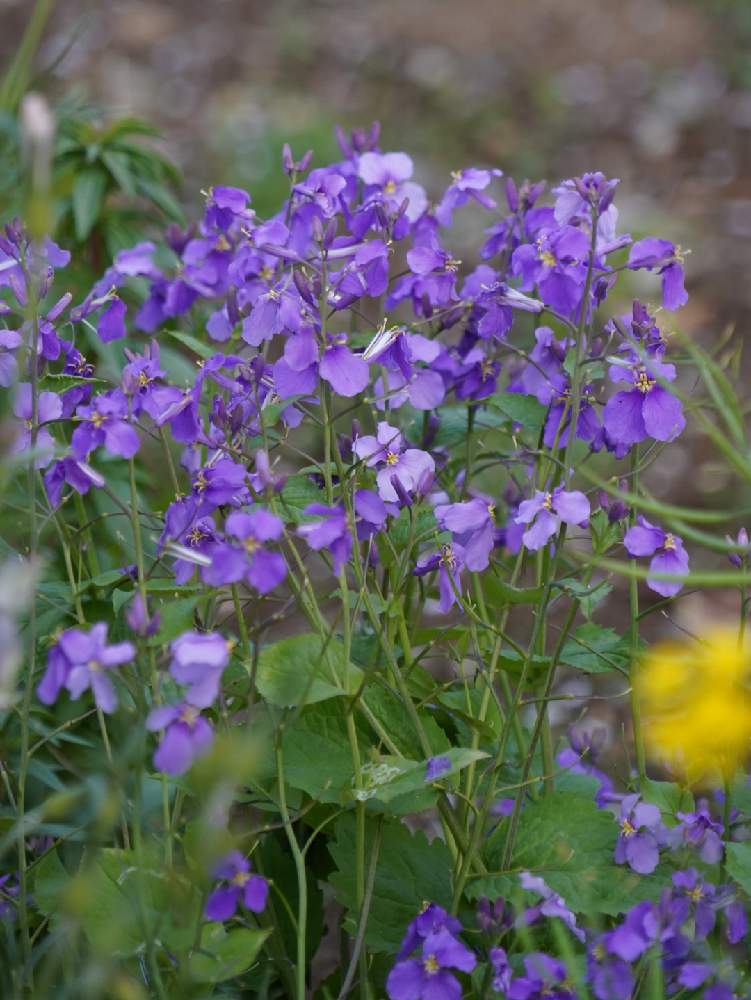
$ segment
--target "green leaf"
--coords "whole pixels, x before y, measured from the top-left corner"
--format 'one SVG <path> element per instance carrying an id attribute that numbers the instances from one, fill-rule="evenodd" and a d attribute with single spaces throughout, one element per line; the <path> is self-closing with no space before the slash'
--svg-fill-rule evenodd
<path id="1" fill-rule="evenodd" d="M 100 214 L 107 186 L 107 174 L 100 167 L 92 166 L 84 168 L 78 172 L 74 182 L 72 194 L 72 207 L 76 238 L 82 242 L 88 237 L 96 221 Z"/>
<path id="2" fill-rule="evenodd" d="M 50 916 L 58 912 L 62 895 L 71 878 L 62 864 L 57 851 L 51 850 L 39 863 L 34 869 L 33 884 L 33 894 L 35 905 L 43 915 Z"/>
<path id="3" fill-rule="evenodd" d="M 384 755 L 380 757 L 377 763 L 363 765 L 362 769 L 366 777 L 365 791 L 369 800 L 373 799 L 383 803 L 387 803 L 400 796 L 432 789 L 433 783 L 426 781 L 427 761 L 412 761 L 407 759 Z M 476 761 L 488 757 L 486 752 L 465 748 L 452 748 L 439 755 L 450 763 L 448 769 L 437 779 L 437 783 L 444 783 L 452 776 Z"/>
<path id="4" fill-rule="evenodd" d="M 427 899 L 447 908 L 451 905 L 451 856 L 445 844 L 438 837 L 429 843 L 421 831 L 412 834 L 402 823 L 384 820 L 369 918 L 365 938 L 368 947 L 377 952 L 395 953 L 399 948 L 406 926 L 420 910 Z M 337 870 L 329 877 L 337 898 L 346 909 L 345 926 L 350 933 L 355 933 L 358 917 L 356 885 L 355 832 L 354 816 L 347 814 L 337 820 L 334 839 L 327 845 Z M 366 823 L 365 849 L 366 867 L 372 855 L 376 821 Z"/>
<path id="5" fill-rule="evenodd" d="M 435 439 L 435 444 L 451 449 L 466 441 L 468 430 L 468 410 L 466 406 L 441 406 L 436 411 L 441 421 Z M 474 420 L 474 429 L 479 430 L 490 430 L 502 427 L 507 421 L 506 415 L 487 409 L 481 409 L 476 412 Z"/>
<path id="6" fill-rule="evenodd" d="M 399 752 L 408 758 L 415 758 L 421 754 L 421 745 L 410 714 L 402 701 L 388 688 L 374 685 L 368 688 L 361 697 L 370 713 L 387 733 Z M 424 710 L 418 712 L 426 738 L 434 755 L 440 754 L 450 748 L 449 739 L 433 717 Z"/>
<path id="7" fill-rule="evenodd" d="M 673 782 L 644 779 L 641 783 L 641 791 L 643 799 L 648 802 L 657 805 L 660 809 L 663 821 L 666 825 L 673 826 L 677 823 L 675 815 L 678 811 L 685 812 L 693 812 L 695 807 L 694 798 L 689 789 L 681 787 Z"/>
<path id="8" fill-rule="evenodd" d="M 555 585 L 578 600 L 582 612 L 589 620 L 597 606 L 606 598 L 613 588 L 609 581 L 603 580 L 593 586 L 588 586 L 575 579 L 565 579 Z"/>
<path id="9" fill-rule="evenodd" d="M 488 401 L 490 406 L 502 412 L 506 417 L 519 424 L 525 429 L 535 434 L 539 433 L 543 425 L 548 409 L 534 397 L 519 393 L 503 392 L 494 394 Z"/>
<path id="10" fill-rule="evenodd" d="M 268 702 L 281 707 L 289 707 L 317 702 L 354 693 L 358 688 L 362 679 L 362 671 L 352 664 L 346 665 L 343 644 L 337 639 L 331 639 L 327 646 L 315 634 L 305 634 L 284 639 L 263 648 L 259 658 L 257 681 L 258 690 Z"/>
<path id="11" fill-rule="evenodd" d="M 307 474 L 294 474 L 288 478 L 280 494 L 280 498 L 285 510 L 287 517 L 295 523 L 299 523 L 303 520 L 302 511 L 308 505 L 314 503 L 320 503 L 325 501 L 325 494 Z"/>
<path id="12" fill-rule="evenodd" d="M 271 933 L 271 929 L 236 928 L 227 932 L 222 924 L 211 923 L 205 926 L 201 935 L 200 948 L 191 955 L 189 966 L 189 973 L 195 981 L 203 983 L 213 983 L 222 982 L 240 975 L 252 965 L 266 940 Z"/>
<path id="13" fill-rule="evenodd" d="M 511 585 L 499 578 L 486 573 L 482 579 L 482 585 L 486 597 L 490 602 L 492 608 L 497 609 L 509 604 L 535 604 L 540 601 L 544 591 L 544 587 L 535 587 L 519 588 Z"/>
<path id="14" fill-rule="evenodd" d="M 528 870 L 542 877 L 553 890 L 561 895 L 568 906 L 577 912 L 619 914 L 641 899 L 657 897 L 669 876 L 657 872 L 643 878 L 624 866 L 617 866 L 612 862 L 617 828 L 611 813 L 598 809 L 591 799 L 569 792 L 559 792 L 523 807 L 509 872 L 501 872 L 469 882 L 468 893 L 473 899 L 486 894 L 490 898 L 509 893 L 518 883 L 518 872 Z M 489 838 L 487 851 L 489 868 L 498 868 L 505 843 L 505 823 Z"/>
<path id="15" fill-rule="evenodd" d="M 342 803 L 351 798 L 354 788 L 354 773 L 352 756 L 343 713 L 338 702 L 320 704 L 305 709 L 292 725 L 286 728 L 283 737 L 284 776 L 287 784 L 306 793 L 322 802 Z"/>
<path id="16" fill-rule="evenodd" d="M 627 670 L 630 659 L 631 651 L 629 642 L 610 628 L 589 622 L 579 626 L 565 644 L 561 653 L 561 662 L 567 665 L 587 673 L 600 673 L 616 669 Z"/>
<path id="17" fill-rule="evenodd" d="M 158 631 L 149 641 L 150 646 L 159 646 L 171 641 L 184 632 L 194 628 L 194 612 L 199 599 L 198 595 L 163 602 L 152 609 L 158 611 L 160 618 Z"/>
<path id="18" fill-rule="evenodd" d="M 726 869 L 728 873 L 747 893 L 751 894 L 751 843 L 726 843 Z"/>
<path id="19" fill-rule="evenodd" d="M 166 330 L 162 332 L 183 344 L 200 357 L 206 360 L 215 354 L 216 350 L 192 335 L 178 330 Z"/>
<path id="20" fill-rule="evenodd" d="M 51 391 L 60 394 L 65 392 L 72 388 L 84 385 L 88 386 L 101 385 L 105 384 L 105 380 L 93 378 L 84 378 L 76 376 L 60 374 L 48 374 L 39 380 L 39 387 L 40 391 Z"/>
<path id="21" fill-rule="evenodd" d="M 134 181 L 130 171 L 130 160 L 126 153 L 109 150 L 104 150 L 101 155 L 101 160 L 110 173 L 114 182 L 120 190 L 129 195 L 135 195 Z"/>

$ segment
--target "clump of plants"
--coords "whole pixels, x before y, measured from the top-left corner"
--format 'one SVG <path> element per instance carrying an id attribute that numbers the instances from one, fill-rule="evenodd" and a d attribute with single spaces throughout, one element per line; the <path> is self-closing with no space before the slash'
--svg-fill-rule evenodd
<path id="1" fill-rule="evenodd" d="M 0 922 L 6 995 L 121 997 L 346 997 L 441 1000 L 464 997 L 700 997 L 715 1000 L 748 995 L 749 788 L 742 770 L 751 736 L 750 658 L 745 644 L 748 537 L 721 537 L 735 515 L 660 503 L 641 477 L 692 419 L 744 484 L 751 480 L 744 416 L 719 362 L 673 331 L 673 313 L 686 302 L 682 251 L 668 239 L 619 233 L 615 180 L 593 172 L 554 185 L 515 182 L 496 169 L 459 169 L 436 202 L 416 181 L 408 154 L 382 151 L 375 128 L 341 137 L 341 160 L 320 168 L 283 150 L 290 194 L 272 218 L 260 218 L 244 189 L 213 187 L 199 222 L 120 252 L 84 298 L 64 292 L 69 252 L 14 220 L 0 239 L 0 379 L 7 401 L 3 487 L 4 570 L 0 581 L 0 771 L 2 783 Z M 563 734 L 549 720 L 559 677 L 573 673 L 605 678 L 629 714 L 619 768 L 603 768 L 604 733 L 583 720 Z M 690 587 L 736 587 L 739 629 L 646 650 L 640 629 Z M 457 260 L 453 225 L 478 219 L 477 265 Z M 611 627 L 606 600 L 614 587 L 630 614 L 625 634 Z M 632 297 L 636 280 L 656 306 Z"/>

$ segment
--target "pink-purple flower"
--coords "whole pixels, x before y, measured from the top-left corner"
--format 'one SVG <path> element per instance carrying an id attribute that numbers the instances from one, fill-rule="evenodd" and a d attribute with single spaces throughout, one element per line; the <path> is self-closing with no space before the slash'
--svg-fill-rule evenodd
<path id="1" fill-rule="evenodd" d="M 252 872 L 249 861 L 238 851 L 231 851 L 214 871 L 214 877 L 220 880 L 220 884 L 210 893 L 205 906 L 205 915 L 208 920 L 223 921 L 232 918 L 240 905 L 253 913 L 261 913 L 265 909 L 269 888 L 268 882 L 261 876 Z"/>
<path id="2" fill-rule="evenodd" d="M 689 570 L 689 559 L 680 537 L 671 532 L 666 532 L 646 520 L 643 516 L 639 516 L 636 524 L 629 528 L 624 537 L 624 545 L 631 557 L 651 557 L 649 569 L 651 573 L 662 573 L 685 577 Z M 683 583 L 679 580 L 664 580 L 647 577 L 647 584 L 652 590 L 664 597 L 672 597 L 681 590 Z"/>
<path id="3" fill-rule="evenodd" d="M 523 543 L 528 550 L 535 551 L 545 545 L 559 530 L 562 524 L 574 526 L 587 524 L 590 514 L 590 504 L 586 496 L 579 491 L 565 491 L 560 485 L 551 492 L 537 490 L 532 498 L 521 503 L 515 520 L 517 524 L 529 525 L 522 537 Z"/>

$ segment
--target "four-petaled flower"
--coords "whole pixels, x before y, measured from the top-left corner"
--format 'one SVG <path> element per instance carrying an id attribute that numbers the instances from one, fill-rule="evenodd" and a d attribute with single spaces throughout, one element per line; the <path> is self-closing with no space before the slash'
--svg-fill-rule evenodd
<path id="1" fill-rule="evenodd" d="M 254 913 L 260 913 L 265 909 L 269 886 L 265 878 L 251 872 L 249 861 L 238 851 L 233 851 L 215 868 L 214 877 L 221 880 L 221 884 L 212 891 L 207 900 L 205 908 L 205 915 L 208 920 L 224 921 L 232 917 L 240 905 Z"/>
<path id="2" fill-rule="evenodd" d="M 673 533 L 664 531 L 646 520 L 643 516 L 639 516 L 636 524 L 629 528 L 624 537 L 624 546 L 632 557 L 643 557 L 652 556 L 649 569 L 651 573 L 663 573 L 686 577 L 689 569 L 689 559 L 681 538 Z M 648 577 L 647 584 L 652 590 L 664 597 L 671 597 L 680 591 L 683 585 L 682 581 L 665 580 Z"/>
<path id="3" fill-rule="evenodd" d="M 590 515 L 590 504 L 586 496 L 579 491 L 566 491 L 560 486 L 551 492 L 537 491 L 532 498 L 521 503 L 515 520 L 517 524 L 530 525 L 522 536 L 523 543 L 528 550 L 535 551 L 545 545 L 560 528 L 562 523 L 573 526 L 586 524 Z"/>

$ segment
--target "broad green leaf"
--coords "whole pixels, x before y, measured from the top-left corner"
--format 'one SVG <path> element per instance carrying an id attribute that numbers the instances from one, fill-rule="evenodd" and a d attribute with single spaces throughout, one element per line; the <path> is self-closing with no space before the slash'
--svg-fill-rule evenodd
<path id="1" fill-rule="evenodd" d="M 284 730 L 283 741 L 284 780 L 292 787 L 298 789 L 323 802 L 342 803 L 351 798 L 354 790 L 354 771 L 352 755 L 343 714 L 337 702 L 329 704 L 318 704 L 307 708 Z"/>
<path id="2" fill-rule="evenodd" d="M 486 573 L 482 579 L 483 591 L 492 609 L 498 609 L 508 604 L 535 604 L 540 601 L 544 591 L 544 587 L 535 587 L 519 588 L 511 585 L 499 578 Z"/>
<path id="3" fill-rule="evenodd" d="M 603 580 L 594 585 L 586 585 L 580 581 L 573 579 L 566 579 L 559 582 L 556 586 L 577 599 L 582 612 L 586 618 L 591 619 L 593 613 L 599 603 L 606 598 L 613 588 L 609 581 Z"/>
<path id="4" fill-rule="evenodd" d="M 388 803 L 400 796 L 407 796 L 430 789 L 434 783 L 426 781 L 427 760 L 417 761 L 383 755 L 376 763 L 363 765 L 363 771 L 366 776 L 365 794 L 368 800 L 372 799 L 382 803 Z M 476 761 L 489 757 L 486 752 L 466 748 L 452 748 L 438 755 L 448 761 L 449 767 L 435 782 L 444 783 L 452 776 Z"/>
<path id="5" fill-rule="evenodd" d="M 33 894 L 35 905 L 44 916 L 50 916 L 59 911 L 61 898 L 71 878 L 65 869 L 56 850 L 50 850 L 34 869 L 33 878 Z"/>
<path id="6" fill-rule="evenodd" d="M 680 812 L 691 812 L 695 809 L 694 798 L 689 789 L 681 787 L 673 782 L 644 779 L 641 783 L 641 792 L 644 800 L 658 806 L 661 812 L 663 821 L 667 826 L 674 826 L 677 822 L 675 813 Z"/>
<path id="7" fill-rule="evenodd" d="M 399 948 L 407 925 L 421 909 L 426 899 L 447 908 L 451 905 L 451 856 L 445 844 L 437 837 L 430 843 L 421 831 L 412 834 L 402 823 L 386 820 L 383 825 L 369 918 L 365 938 L 369 948 L 377 952 L 395 953 Z M 358 917 L 356 889 L 355 824 L 352 814 L 345 814 L 336 822 L 335 836 L 327 846 L 337 868 L 329 878 L 338 900 L 346 909 L 345 926 L 349 933 L 355 934 Z M 366 867 L 372 856 L 376 821 L 366 823 L 365 850 Z"/>
<path id="8" fill-rule="evenodd" d="M 641 899 L 656 898 L 669 875 L 663 878 L 657 872 L 643 878 L 624 866 L 615 866 L 613 855 L 618 826 L 609 812 L 598 809 L 591 799 L 567 791 L 560 792 L 523 806 L 509 872 L 500 872 L 469 882 L 468 894 L 473 898 L 506 894 L 518 883 L 518 872 L 528 870 L 542 877 L 576 912 L 619 914 Z M 488 842 L 487 863 L 491 871 L 499 867 L 504 848 L 506 824 L 502 824 Z"/>
<path id="9" fill-rule="evenodd" d="M 259 659 L 257 681 L 258 690 L 270 703 L 282 707 L 290 707 L 305 704 L 312 704 L 328 699 L 354 693 L 358 688 L 362 679 L 362 671 L 353 664 L 345 662 L 344 649 L 339 639 L 332 638 L 326 646 L 315 634 L 306 634 L 283 639 L 262 649 Z"/>
<path id="10" fill-rule="evenodd" d="M 524 429 L 536 434 L 541 430 L 547 413 L 547 407 L 540 403 L 535 397 L 523 394 L 510 392 L 501 392 L 493 395 L 489 401 L 490 406 L 501 412 L 515 423 L 521 424 Z"/>
<path id="11" fill-rule="evenodd" d="M 80 241 L 84 241 L 89 235 L 101 211 L 105 193 L 107 188 L 107 173 L 97 165 L 82 168 L 77 174 L 73 185 L 72 198 L 72 207 L 76 238 Z"/>
<path id="12" fill-rule="evenodd" d="M 579 626 L 565 644 L 561 653 L 561 662 L 567 665 L 587 673 L 596 673 L 605 672 L 615 669 L 627 670 L 631 654 L 630 643 L 610 628 L 589 622 Z"/>
<path id="13" fill-rule="evenodd" d="M 726 848 L 726 868 L 728 873 L 747 893 L 751 894 L 751 843 L 747 842 L 740 843 L 727 843 Z"/>
<path id="14" fill-rule="evenodd" d="M 368 711 L 386 732 L 399 752 L 405 757 L 413 759 L 421 754 L 421 745 L 410 714 L 402 701 L 389 688 L 374 685 L 367 688 L 361 698 Z M 418 714 L 426 737 L 433 754 L 439 754 L 449 749 L 451 745 L 449 739 L 433 717 L 422 709 Z"/>
<path id="15" fill-rule="evenodd" d="M 194 628 L 194 613 L 199 598 L 198 594 L 174 600 L 165 600 L 155 605 L 150 610 L 158 612 L 160 618 L 158 631 L 149 641 L 149 645 L 158 646 L 170 642 L 184 632 Z"/>
<path id="16" fill-rule="evenodd" d="M 92 386 L 105 384 L 105 380 L 94 378 L 86 378 L 70 375 L 50 373 L 45 375 L 39 381 L 39 387 L 40 391 L 50 391 L 60 394 L 65 392 L 72 388 L 82 386 Z"/>
<path id="17" fill-rule="evenodd" d="M 303 519 L 301 510 L 313 503 L 320 503 L 325 501 L 325 494 L 307 474 L 295 474 L 288 478 L 281 492 L 280 497 L 286 516 L 295 523 L 300 523 Z"/>
<path id="18" fill-rule="evenodd" d="M 203 929 L 199 947 L 190 957 L 189 972 L 194 981 L 204 983 L 215 983 L 222 982 L 240 975 L 252 965 L 266 940 L 271 933 L 270 929 L 236 928 L 226 932 L 223 924 L 209 923 Z"/>
<path id="19" fill-rule="evenodd" d="M 436 411 L 441 421 L 435 439 L 435 444 L 451 449 L 466 441 L 468 430 L 468 412 L 466 406 L 441 406 Z M 478 430 L 490 430 L 499 428 L 506 424 L 508 415 L 489 409 L 481 409 L 476 412 L 474 420 L 474 427 Z"/>

